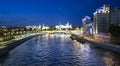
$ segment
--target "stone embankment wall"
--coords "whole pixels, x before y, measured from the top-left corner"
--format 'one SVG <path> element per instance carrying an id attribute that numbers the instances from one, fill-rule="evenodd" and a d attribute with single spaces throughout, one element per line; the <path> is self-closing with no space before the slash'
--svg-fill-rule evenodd
<path id="1" fill-rule="evenodd" d="M 116 45 L 109 44 L 97 43 L 92 41 L 86 40 L 87 42 L 97 47 L 98 47 L 109 50 L 120 53 L 120 46 Z"/>
<path id="2" fill-rule="evenodd" d="M 84 38 L 85 42 L 89 42 L 88 43 L 97 47 L 105 49 L 116 52 L 120 53 L 120 46 L 119 45 L 115 45 L 108 43 L 104 43 L 96 42 L 85 39 Z M 74 35 L 79 37 L 80 38 L 79 36 L 74 34 Z"/>
<path id="3" fill-rule="evenodd" d="M 26 41 L 34 37 L 39 35 L 40 34 L 36 35 L 35 35 L 24 38 L 14 42 L 8 45 L 7 47 L 0 49 L 0 56 L 2 56 L 7 53 L 12 49 Z"/>

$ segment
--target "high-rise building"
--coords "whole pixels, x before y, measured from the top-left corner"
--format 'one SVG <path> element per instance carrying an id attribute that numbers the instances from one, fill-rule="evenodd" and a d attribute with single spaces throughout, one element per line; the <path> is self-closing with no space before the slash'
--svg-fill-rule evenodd
<path id="1" fill-rule="evenodd" d="M 120 16 L 119 18 L 120 14 L 120 9 L 116 8 L 110 8 L 110 6 L 108 5 L 103 5 L 105 6 L 98 8 L 100 9 L 96 9 L 96 11 L 94 13 L 94 20 L 93 18 L 94 26 L 94 32 L 95 34 L 102 33 L 108 33 L 109 32 L 109 28 L 110 24 L 119 25 L 120 23 Z"/>

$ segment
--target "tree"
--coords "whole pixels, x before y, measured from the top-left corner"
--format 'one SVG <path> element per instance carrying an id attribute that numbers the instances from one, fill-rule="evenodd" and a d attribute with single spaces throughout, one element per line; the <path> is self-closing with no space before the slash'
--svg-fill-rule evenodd
<path id="1" fill-rule="evenodd" d="M 3 30 L 4 29 L 0 28 L 0 36 L 3 36 L 4 34 Z"/>

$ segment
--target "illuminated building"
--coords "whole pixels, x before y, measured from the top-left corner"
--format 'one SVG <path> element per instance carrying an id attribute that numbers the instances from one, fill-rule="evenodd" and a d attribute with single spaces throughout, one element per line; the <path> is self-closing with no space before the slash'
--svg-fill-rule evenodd
<path id="1" fill-rule="evenodd" d="M 69 23 L 69 22 L 65 25 L 60 24 L 55 26 L 55 28 L 60 30 L 63 29 L 72 29 L 72 25 L 70 24 Z"/>
<path id="2" fill-rule="evenodd" d="M 94 32 L 95 34 L 100 33 L 108 33 L 109 23 L 109 14 L 110 10 L 109 12 L 109 6 L 108 5 L 104 5 L 104 6 L 99 8 L 99 9 L 96 10 L 96 12 L 94 12 Z"/>
<path id="3" fill-rule="evenodd" d="M 92 18 L 88 16 L 84 16 L 86 17 L 82 19 L 83 34 L 85 35 L 86 34 L 92 35 L 93 33 L 93 23 L 91 19 Z"/>
<path id="4" fill-rule="evenodd" d="M 4 29 L 8 28 L 7 27 L 0 24 L 0 28 Z"/>
<path id="5" fill-rule="evenodd" d="M 31 25 L 33 26 L 26 26 L 27 30 L 28 29 L 32 28 L 32 30 L 37 29 L 41 29 L 43 27 L 41 25 L 37 26 L 35 25 Z"/>
<path id="6" fill-rule="evenodd" d="M 120 16 L 119 18 L 120 14 L 120 9 L 116 8 L 110 8 L 110 6 L 108 5 L 103 5 L 105 6 L 98 8 L 100 9 L 96 9 L 96 11 L 94 13 L 94 20 L 93 18 L 94 22 L 93 20 L 94 24 L 94 34 L 102 33 L 106 33 L 107 34 L 108 33 L 110 24 L 119 25 L 120 23 Z"/>
<path id="7" fill-rule="evenodd" d="M 42 30 L 46 30 L 49 29 L 49 26 L 45 26 L 43 23 Z"/>

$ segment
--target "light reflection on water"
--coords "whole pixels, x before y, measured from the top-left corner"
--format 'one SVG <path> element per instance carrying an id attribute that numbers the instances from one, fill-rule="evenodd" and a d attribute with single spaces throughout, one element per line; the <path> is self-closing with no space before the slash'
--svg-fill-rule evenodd
<path id="1" fill-rule="evenodd" d="M 101 49 L 90 45 L 91 44 L 82 44 L 76 41 L 72 41 L 69 37 L 71 36 L 69 35 L 57 35 L 52 34 L 54 35 L 45 35 L 36 37 L 28 41 L 27 41 L 19 46 L 10 51 L 9 55 L 6 57 L 1 59 L 0 61 L 0 65 L 3 66 L 119 66 L 120 64 L 120 54 L 111 52 L 106 50 Z M 38 39 L 37 41 L 35 40 Z"/>

